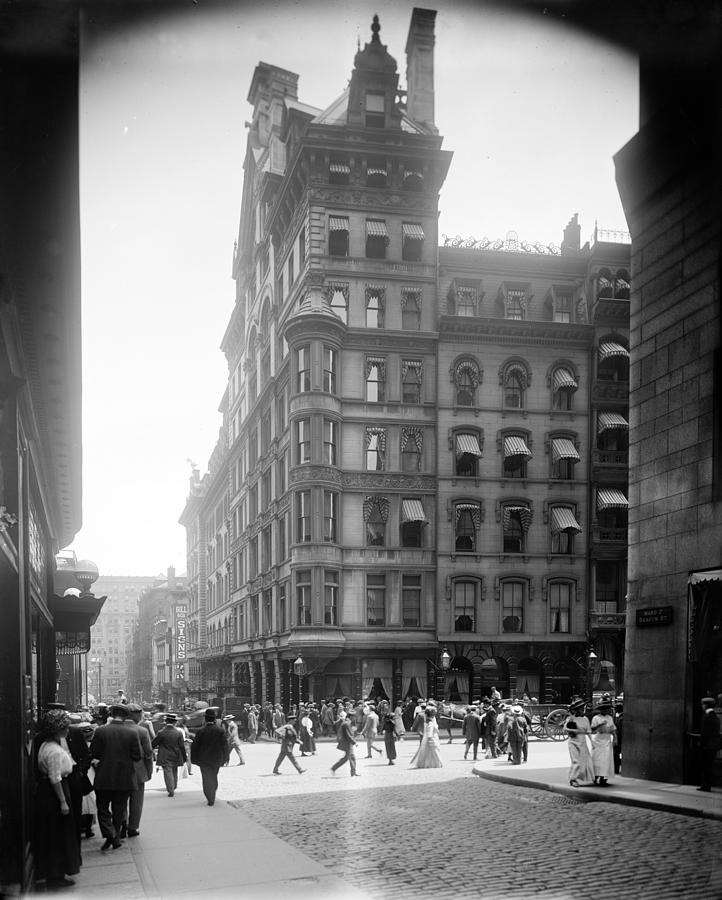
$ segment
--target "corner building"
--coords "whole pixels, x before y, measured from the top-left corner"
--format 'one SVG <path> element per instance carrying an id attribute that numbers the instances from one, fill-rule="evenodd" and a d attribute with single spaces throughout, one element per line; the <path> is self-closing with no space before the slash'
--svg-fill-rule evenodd
<path id="1" fill-rule="evenodd" d="M 574 689 L 621 689 L 626 571 L 626 454 L 628 371 L 629 246 L 600 236 L 582 248 L 576 217 L 566 227 L 562 249 L 525 245 L 510 236 L 504 242 L 443 242 L 437 233 L 439 194 L 452 161 L 434 124 L 433 65 L 434 11 L 414 9 L 407 44 L 407 89 L 399 90 L 397 64 L 381 43 L 375 18 L 370 42 L 356 54 L 348 89 L 324 111 L 297 101 L 297 75 L 262 62 L 256 67 L 248 98 L 253 110 L 246 155 L 240 229 L 233 262 L 237 301 L 222 344 L 229 366 L 229 385 L 221 404 L 225 421 L 206 476 L 196 474 L 181 521 L 188 530 L 190 589 L 189 635 L 206 636 L 203 646 L 189 647 L 203 697 L 290 703 L 299 698 L 429 695 L 467 702 L 497 685 L 507 697 L 525 691 L 541 700 L 566 700 Z M 599 663 L 589 669 L 586 652 L 594 646 Z M 448 671 L 440 666 L 444 648 L 452 659 Z"/>

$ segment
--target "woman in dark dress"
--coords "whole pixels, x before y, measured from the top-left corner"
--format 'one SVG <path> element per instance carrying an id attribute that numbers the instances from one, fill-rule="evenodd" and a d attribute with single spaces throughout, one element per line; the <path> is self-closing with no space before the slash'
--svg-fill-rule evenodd
<path id="1" fill-rule="evenodd" d="M 386 701 L 384 701 L 379 705 L 380 727 L 383 735 L 386 753 L 388 760 L 388 765 L 393 765 L 397 755 L 395 743 L 397 736 L 396 732 L 397 722 L 395 717 Z"/>
<path id="2" fill-rule="evenodd" d="M 44 878 L 49 889 L 73 886 L 74 881 L 65 876 L 78 873 L 80 869 L 80 847 L 78 837 L 78 828 L 72 812 L 71 795 L 68 779 L 73 770 L 74 761 L 70 754 L 61 744 L 61 739 L 67 738 L 71 717 L 63 710 L 50 710 L 44 714 L 42 721 L 43 740 L 38 753 L 38 766 L 39 778 L 36 797 L 36 827 L 35 844 L 36 878 Z"/>

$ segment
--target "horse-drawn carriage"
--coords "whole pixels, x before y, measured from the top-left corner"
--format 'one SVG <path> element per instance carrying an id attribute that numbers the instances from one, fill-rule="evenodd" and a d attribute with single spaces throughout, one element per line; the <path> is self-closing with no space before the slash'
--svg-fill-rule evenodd
<path id="1" fill-rule="evenodd" d="M 568 707 L 561 707 L 557 704 L 545 704 L 515 699 L 502 700 L 505 705 L 520 705 L 530 720 L 530 733 L 538 739 L 560 741 L 566 740 L 568 736 L 564 728 L 564 724 L 569 715 Z M 449 732 L 452 727 L 461 725 L 468 709 L 467 705 L 458 704 L 447 701 L 439 701 L 438 706 L 439 731 L 443 734 L 445 730 Z"/>

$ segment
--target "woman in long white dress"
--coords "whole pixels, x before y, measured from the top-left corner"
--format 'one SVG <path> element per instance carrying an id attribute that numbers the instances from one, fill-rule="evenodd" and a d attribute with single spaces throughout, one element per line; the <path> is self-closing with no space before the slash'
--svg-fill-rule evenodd
<path id="1" fill-rule="evenodd" d="M 565 731 L 569 735 L 568 748 L 570 758 L 569 781 L 570 785 L 577 787 L 583 784 L 591 784 L 594 778 L 594 774 L 590 749 L 590 742 L 591 731 L 589 721 L 584 713 L 586 706 L 586 701 L 581 698 L 573 699 L 569 706 L 570 715 L 565 722 Z"/>
<path id="2" fill-rule="evenodd" d="M 435 708 L 428 704 L 425 711 L 424 732 L 419 747 L 410 763 L 409 768 L 438 768 L 443 767 L 440 749 L 440 743 Z"/>
<path id="3" fill-rule="evenodd" d="M 607 786 L 609 778 L 614 776 L 613 747 L 616 731 L 612 713 L 613 708 L 610 694 L 605 694 L 596 709 L 591 725 L 592 760 L 594 772 L 594 783 L 598 786 Z"/>

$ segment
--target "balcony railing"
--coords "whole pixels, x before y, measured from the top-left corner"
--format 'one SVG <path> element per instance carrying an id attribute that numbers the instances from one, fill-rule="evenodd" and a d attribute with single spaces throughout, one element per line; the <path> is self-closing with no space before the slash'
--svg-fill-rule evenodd
<path id="1" fill-rule="evenodd" d="M 628 462 L 628 451 L 597 450 L 592 451 L 592 460 L 593 464 L 602 466 L 627 468 Z"/>
<path id="2" fill-rule="evenodd" d="M 590 615 L 590 625 L 591 629 L 624 629 L 626 624 L 626 613 L 598 613 L 592 612 Z"/>
<path id="3" fill-rule="evenodd" d="M 597 542 L 627 544 L 627 527 L 605 527 L 597 525 L 593 527 L 593 540 Z"/>

